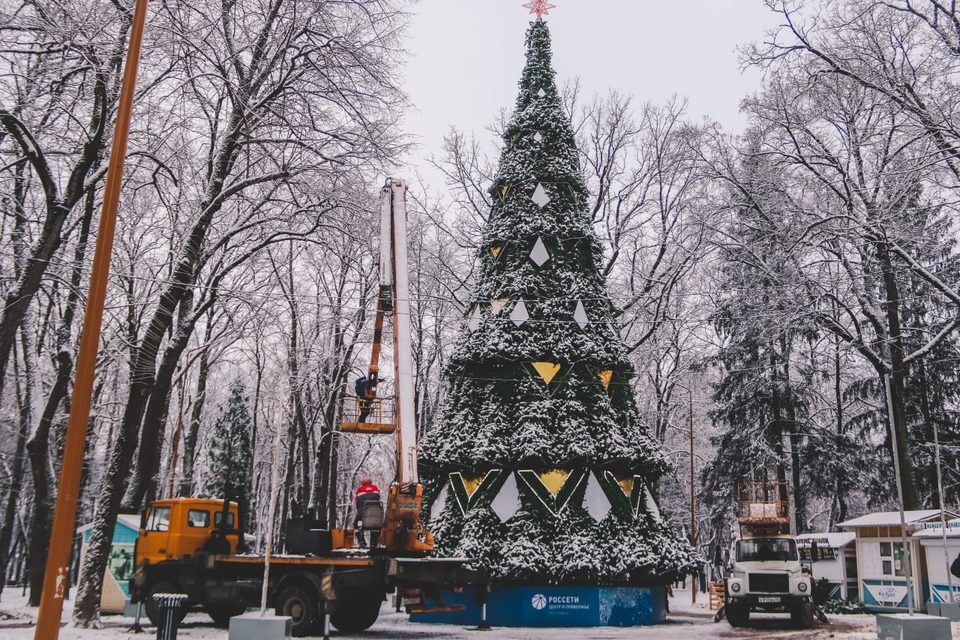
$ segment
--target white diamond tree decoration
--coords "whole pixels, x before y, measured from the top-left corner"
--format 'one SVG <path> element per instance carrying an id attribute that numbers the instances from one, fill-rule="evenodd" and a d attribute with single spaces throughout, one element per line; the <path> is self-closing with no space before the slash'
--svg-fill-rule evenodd
<path id="1" fill-rule="evenodd" d="M 511 313 L 510 318 L 517 327 L 521 326 L 529 320 L 530 316 L 524 301 L 520 299 Z"/>
<path id="2" fill-rule="evenodd" d="M 439 516 L 445 506 L 448 494 L 448 483 L 445 483 L 443 488 L 432 504 L 430 510 L 430 521 L 434 522 Z"/>
<path id="3" fill-rule="evenodd" d="M 536 204 L 541 208 L 547 205 L 551 200 L 545 189 L 542 184 L 543 183 L 539 183 L 533 194 L 531 198 L 534 202 Z"/>
<path id="4" fill-rule="evenodd" d="M 534 136 L 534 140 L 538 143 L 542 142 L 543 138 L 543 136 L 541 132 L 537 131 Z"/>
<path id="5" fill-rule="evenodd" d="M 574 319 L 581 329 L 585 329 L 590 323 L 590 321 L 585 310 L 585 308 L 581 300 L 578 300 L 573 317 Z"/>
<path id="6" fill-rule="evenodd" d="M 550 258 L 550 255 L 546 248 L 545 244 L 543 243 L 542 238 L 538 237 L 529 257 L 538 267 L 542 267 Z"/>
<path id="7" fill-rule="evenodd" d="M 537 95 L 541 98 L 545 97 L 547 95 L 544 89 L 542 88 L 540 88 Z"/>
<path id="8" fill-rule="evenodd" d="M 584 497 L 584 507 L 592 518 L 598 522 L 607 515 L 611 508 L 610 503 L 600 484 L 592 473 L 590 475 Z"/>
<path id="9" fill-rule="evenodd" d="M 475 332 L 479 328 L 482 321 L 482 313 L 480 307 L 476 306 L 468 321 L 467 326 L 471 332 Z"/>
<path id="10" fill-rule="evenodd" d="M 520 504 L 519 499 L 519 492 L 516 480 L 512 471 L 506 481 L 491 504 L 491 508 L 501 521 L 505 522 L 515 515 L 519 509 Z"/>

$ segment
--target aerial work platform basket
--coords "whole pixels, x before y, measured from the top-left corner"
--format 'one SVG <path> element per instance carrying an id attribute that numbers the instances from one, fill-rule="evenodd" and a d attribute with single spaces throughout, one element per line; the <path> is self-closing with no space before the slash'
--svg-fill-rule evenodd
<path id="1" fill-rule="evenodd" d="M 396 429 L 394 403 L 394 398 L 364 398 L 352 397 L 345 400 L 342 419 L 338 431 L 346 433 L 377 434 L 389 434 L 394 433 Z"/>
<path id="2" fill-rule="evenodd" d="M 738 520 L 741 530 L 747 530 L 754 535 L 763 534 L 779 534 L 789 529 L 790 520 L 789 507 L 789 486 L 787 482 L 772 480 L 763 480 L 759 481 L 744 481 L 737 484 L 737 498 Z"/>

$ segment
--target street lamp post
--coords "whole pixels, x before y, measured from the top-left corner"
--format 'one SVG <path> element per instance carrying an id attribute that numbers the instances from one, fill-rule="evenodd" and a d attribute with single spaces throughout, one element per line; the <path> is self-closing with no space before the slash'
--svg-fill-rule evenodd
<path id="1" fill-rule="evenodd" d="M 697 540 L 696 521 L 695 498 L 695 470 L 694 447 L 692 391 L 687 387 L 688 395 L 688 412 L 689 446 L 690 484 L 690 543 L 696 550 Z M 698 585 L 698 576 L 694 576 L 692 582 L 692 604 L 696 604 Z"/>

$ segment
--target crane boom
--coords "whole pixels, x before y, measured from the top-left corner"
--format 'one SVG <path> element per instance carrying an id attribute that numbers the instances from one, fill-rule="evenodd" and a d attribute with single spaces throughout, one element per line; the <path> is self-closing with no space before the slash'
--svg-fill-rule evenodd
<path id="1" fill-rule="evenodd" d="M 399 180 L 388 179 L 382 194 L 381 240 L 381 287 L 393 285 L 393 319 L 394 367 L 397 408 L 396 412 L 397 430 L 398 480 L 401 484 L 418 482 L 417 463 L 417 433 L 414 400 L 414 375 L 412 361 L 407 235 L 406 184 Z M 385 255 L 383 247 L 389 247 L 391 255 Z M 392 265 L 390 270 L 384 269 L 384 263 Z"/>
<path id="2" fill-rule="evenodd" d="M 413 361 L 412 357 L 407 235 L 406 185 L 402 180 L 388 179 L 381 192 L 380 215 L 380 284 L 370 365 L 366 379 L 358 382 L 357 412 L 341 422 L 340 431 L 372 435 L 394 433 L 396 438 L 396 479 L 390 486 L 386 502 L 386 511 L 379 539 L 381 548 L 400 554 L 423 554 L 433 549 L 433 536 L 420 522 L 423 488 L 419 482 L 417 466 L 417 437 Z M 390 418 L 384 409 L 385 399 L 377 398 L 384 321 L 388 313 L 392 313 L 395 407 Z"/>

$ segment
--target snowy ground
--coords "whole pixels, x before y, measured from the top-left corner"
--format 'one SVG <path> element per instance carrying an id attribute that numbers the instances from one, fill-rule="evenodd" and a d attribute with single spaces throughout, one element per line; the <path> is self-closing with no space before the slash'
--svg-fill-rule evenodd
<path id="1" fill-rule="evenodd" d="M 714 624 L 703 597 L 697 606 L 691 605 L 689 591 L 678 590 L 671 602 L 671 617 L 666 624 L 654 627 L 615 629 L 517 629 L 499 628 L 485 633 L 458 626 L 413 624 L 386 605 L 377 624 L 366 633 L 349 637 L 359 639 L 405 639 L 424 638 L 442 640 L 486 638 L 501 640 L 528 640 L 532 638 L 569 639 L 652 639 L 687 640 L 748 638 L 759 640 L 773 639 L 788 640 L 810 639 L 863 640 L 876 638 L 874 617 L 869 615 L 831 616 L 829 625 L 818 625 L 815 629 L 804 631 L 790 629 L 783 616 L 763 616 L 752 629 L 733 629 L 725 622 Z M 7 588 L 4 592 L 0 608 L 0 637 L 4 640 L 32 640 L 36 610 L 26 606 L 20 591 Z M 130 638 L 131 620 L 117 616 L 106 616 L 101 630 L 78 630 L 66 625 L 60 635 L 61 640 L 117 640 Z M 207 616 L 197 613 L 187 617 L 178 635 L 180 640 L 227 640 L 227 632 L 212 627 Z M 954 623 L 954 637 L 960 638 L 960 623 Z M 154 637 L 155 630 L 149 626 L 143 638 Z M 67 603 L 64 619 L 68 621 L 71 602 Z"/>

